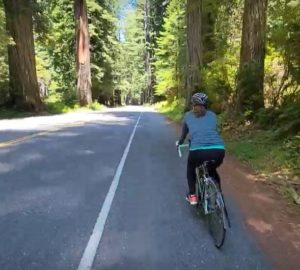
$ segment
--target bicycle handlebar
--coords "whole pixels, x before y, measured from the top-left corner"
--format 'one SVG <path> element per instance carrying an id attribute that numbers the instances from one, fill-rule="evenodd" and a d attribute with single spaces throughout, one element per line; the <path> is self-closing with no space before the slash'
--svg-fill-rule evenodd
<path id="1" fill-rule="evenodd" d="M 181 159 L 182 155 L 181 148 L 184 148 L 189 147 L 189 144 L 184 144 L 180 145 L 179 146 L 178 141 L 176 141 L 176 145 L 178 150 L 178 154 Z"/>

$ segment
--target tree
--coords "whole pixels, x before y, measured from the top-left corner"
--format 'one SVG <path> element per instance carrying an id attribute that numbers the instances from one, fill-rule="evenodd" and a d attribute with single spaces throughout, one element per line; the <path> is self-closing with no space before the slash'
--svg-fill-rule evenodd
<path id="1" fill-rule="evenodd" d="M 155 67 L 154 63 L 155 55 L 155 50 L 157 43 L 157 39 L 162 29 L 164 14 L 166 7 L 170 1 L 160 0 L 127 0 L 119 2 L 123 3 L 126 2 L 130 9 L 134 9 L 140 13 L 143 17 L 143 28 L 145 44 L 144 51 L 144 58 L 143 63 L 146 74 L 147 86 L 142 94 L 142 102 L 149 102 L 155 96 L 154 87 L 156 79 L 155 76 Z"/>
<path id="2" fill-rule="evenodd" d="M 203 53 L 202 32 L 202 0 L 187 0 L 187 14 L 186 12 L 187 20 L 187 67 L 186 84 L 187 88 L 186 99 L 186 106 L 188 107 L 191 95 L 195 88 L 200 86 L 200 71 L 202 64 Z"/>
<path id="3" fill-rule="evenodd" d="M 90 42 L 88 22 L 87 9 L 86 0 L 75 0 L 74 6 L 76 26 L 76 61 L 77 83 L 77 93 L 79 102 L 82 107 L 91 103 L 92 103 L 91 84 L 91 78 L 90 55 Z"/>
<path id="4" fill-rule="evenodd" d="M 8 47 L 9 74 L 10 78 L 10 96 L 12 105 L 21 108 L 38 111 L 38 110 L 42 109 L 42 103 L 40 98 L 36 72 L 35 52 L 34 48 L 33 29 L 33 9 L 31 1 L 23 0 L 4 0 L 4 4 L 6 17 L 6 23 L 7 29 L 15 44 L 9 44 Z"/>
<path id="5" fill-rule="evenodd" d="M 144 93 L 147 86 L 147 77 L 145 69 L 145 61 L 144 57 L 145 47 L 144 24 L 144 20 L 142 12 L 142 6 L 138 6 L 136 10 L 128 10 L 126 16 L 124 32 L 124 39 L 119 46 L 121 46 L 120 51 L 118 62 L 119 84 L 120 89 L 125 96 L 127 101 L 136 103 L 142 100 L 141 94 Z"/>
<path id="6" fill-rule="evenodd" d="M 90 20 L 91 51 L 92 55 L 91 60 L 92 91 L 93 100 L 97 100 L 102 103 L 108 105 L 113 105 L 114 101 L 114 96 L 117 84 L 117 76 L 118 71 L 116 59 L 117 59 L 118 51 L 120 46 L 116 36 L 117 31 L 116 22 L 117 22 L 116 17 L 117 10 L 116 3 L 110 0 L 90 0 L 87 2 L 88 8 L 88 13 Z"/>
<path id="7" fill-rule="evenodd" d="M 265 96 L 267 104 L 271 104 L 275 107 L 279 105 L 288 97 L 295 101 L 299 100 L 300 85 L 300 52 L 299 48 L 300 32 L 299 21 L 300 23 L 300 1 L 288 0 L 270 0 L 268 6 L 268 44 L 265 82 L 266 80 Z"/>
<path id="8" fill-rule="evenodd" d="M 258 109 L 264 107 L 264 67 L 265 51 L 266 29 L 266 24 L 267 0 L 245 0 L 244 7 L 242 41 L 240 55 L 240 63 L 237 88 L 237 109 L 242 112 L 246 111 L 250 111 L 254 112 Z"/>
<path id="9" fill-rule="evenodd" d="M 155 67 L 154 63 L 155 53 L 155 48 L 157 48 L 157 40 L 160 35 L 160 33 L 163 29 L 163 21 L 166 8 L 170 1 L 160 0 L 144 0 L 142 2 L 144 6 L 144 20 L 145 42 L 146 45 L 145 50 L 145 67 L 147 75 L 147 88 L 144 94 L 144 101 L 149 101 L 155 96 L 154 90 L 154 86 L 156 78 L 155 77 Z"/>
<path id="10" fill-rule="evenodd" d="M 156 82 L 156 93 L 159 95 L 164 95 L 170 100 L 176 97 L 182 97 L 182 92 L 184 81 L 186 57 L 186 46 L 185 23 L 185 3 L 180 0 L 171 0 L 167 8 L 162 31 L 157 39 L 157 47 L 155 50 L 155 60 Z"/>
<path id="11" fill-rule="evenodd" d="M 6 32 L 7 32 L 5 28 L 5 16 L 3 3 L 4 2 L 0 1 L 0 106 L 6 104 L 9 99 L 8 84 L 8 80 L 9 76 L 8 72 L 7 55 L 7 46 L 9 43 L 9 37 Z"/>

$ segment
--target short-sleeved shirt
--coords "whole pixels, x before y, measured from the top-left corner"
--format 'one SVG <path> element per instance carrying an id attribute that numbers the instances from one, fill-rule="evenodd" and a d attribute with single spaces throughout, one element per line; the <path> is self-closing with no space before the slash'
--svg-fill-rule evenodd
<path id="1" fill-rule="evenodd" d="M 190 149 L 191 151 L 195 150 L 208 149 L 225 149 L 224 142 L 222 138 L 217 130 L 217 115 L 213 112 L 208 110 L 204 116 L 200 117 L 196 117 L 193 112 L 187 112 L 184 118 L 184 122 L 187 126 L 191 141 Z"/>

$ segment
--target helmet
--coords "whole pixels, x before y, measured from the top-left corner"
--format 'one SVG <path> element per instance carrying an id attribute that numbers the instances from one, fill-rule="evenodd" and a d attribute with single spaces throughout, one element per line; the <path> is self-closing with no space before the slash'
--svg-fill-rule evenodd
<path id="1" fill-rule="evenodd" d="M 203 105 L 207 105 L 208 98 L 206 94 L 199 92 L 200 93 L 196 93 L 192 96 L 191 101 L 193 104 L 198 105 L 196 104 Z"/>

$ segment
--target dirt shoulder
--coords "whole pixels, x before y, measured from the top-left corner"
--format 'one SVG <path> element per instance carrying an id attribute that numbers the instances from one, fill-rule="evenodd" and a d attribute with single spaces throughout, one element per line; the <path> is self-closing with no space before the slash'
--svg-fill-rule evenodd
<path id="1" fill-rule="evenodd" d="M 233 157 L 227 155 L 226 159 L 220 170 L 222 178 L 224 192 L 234 199 L 241 210 L 246 225 L 252 231 L 256 237 L 258 242 L 266 253 L 271 259 L 276 267 L 281 270 L 296 270 L 300 269 L 300 217 L 298 209 L 293 208 L 279 193 L 272 184 L 268 183 L 256 176 L 254 172 Z"/>

